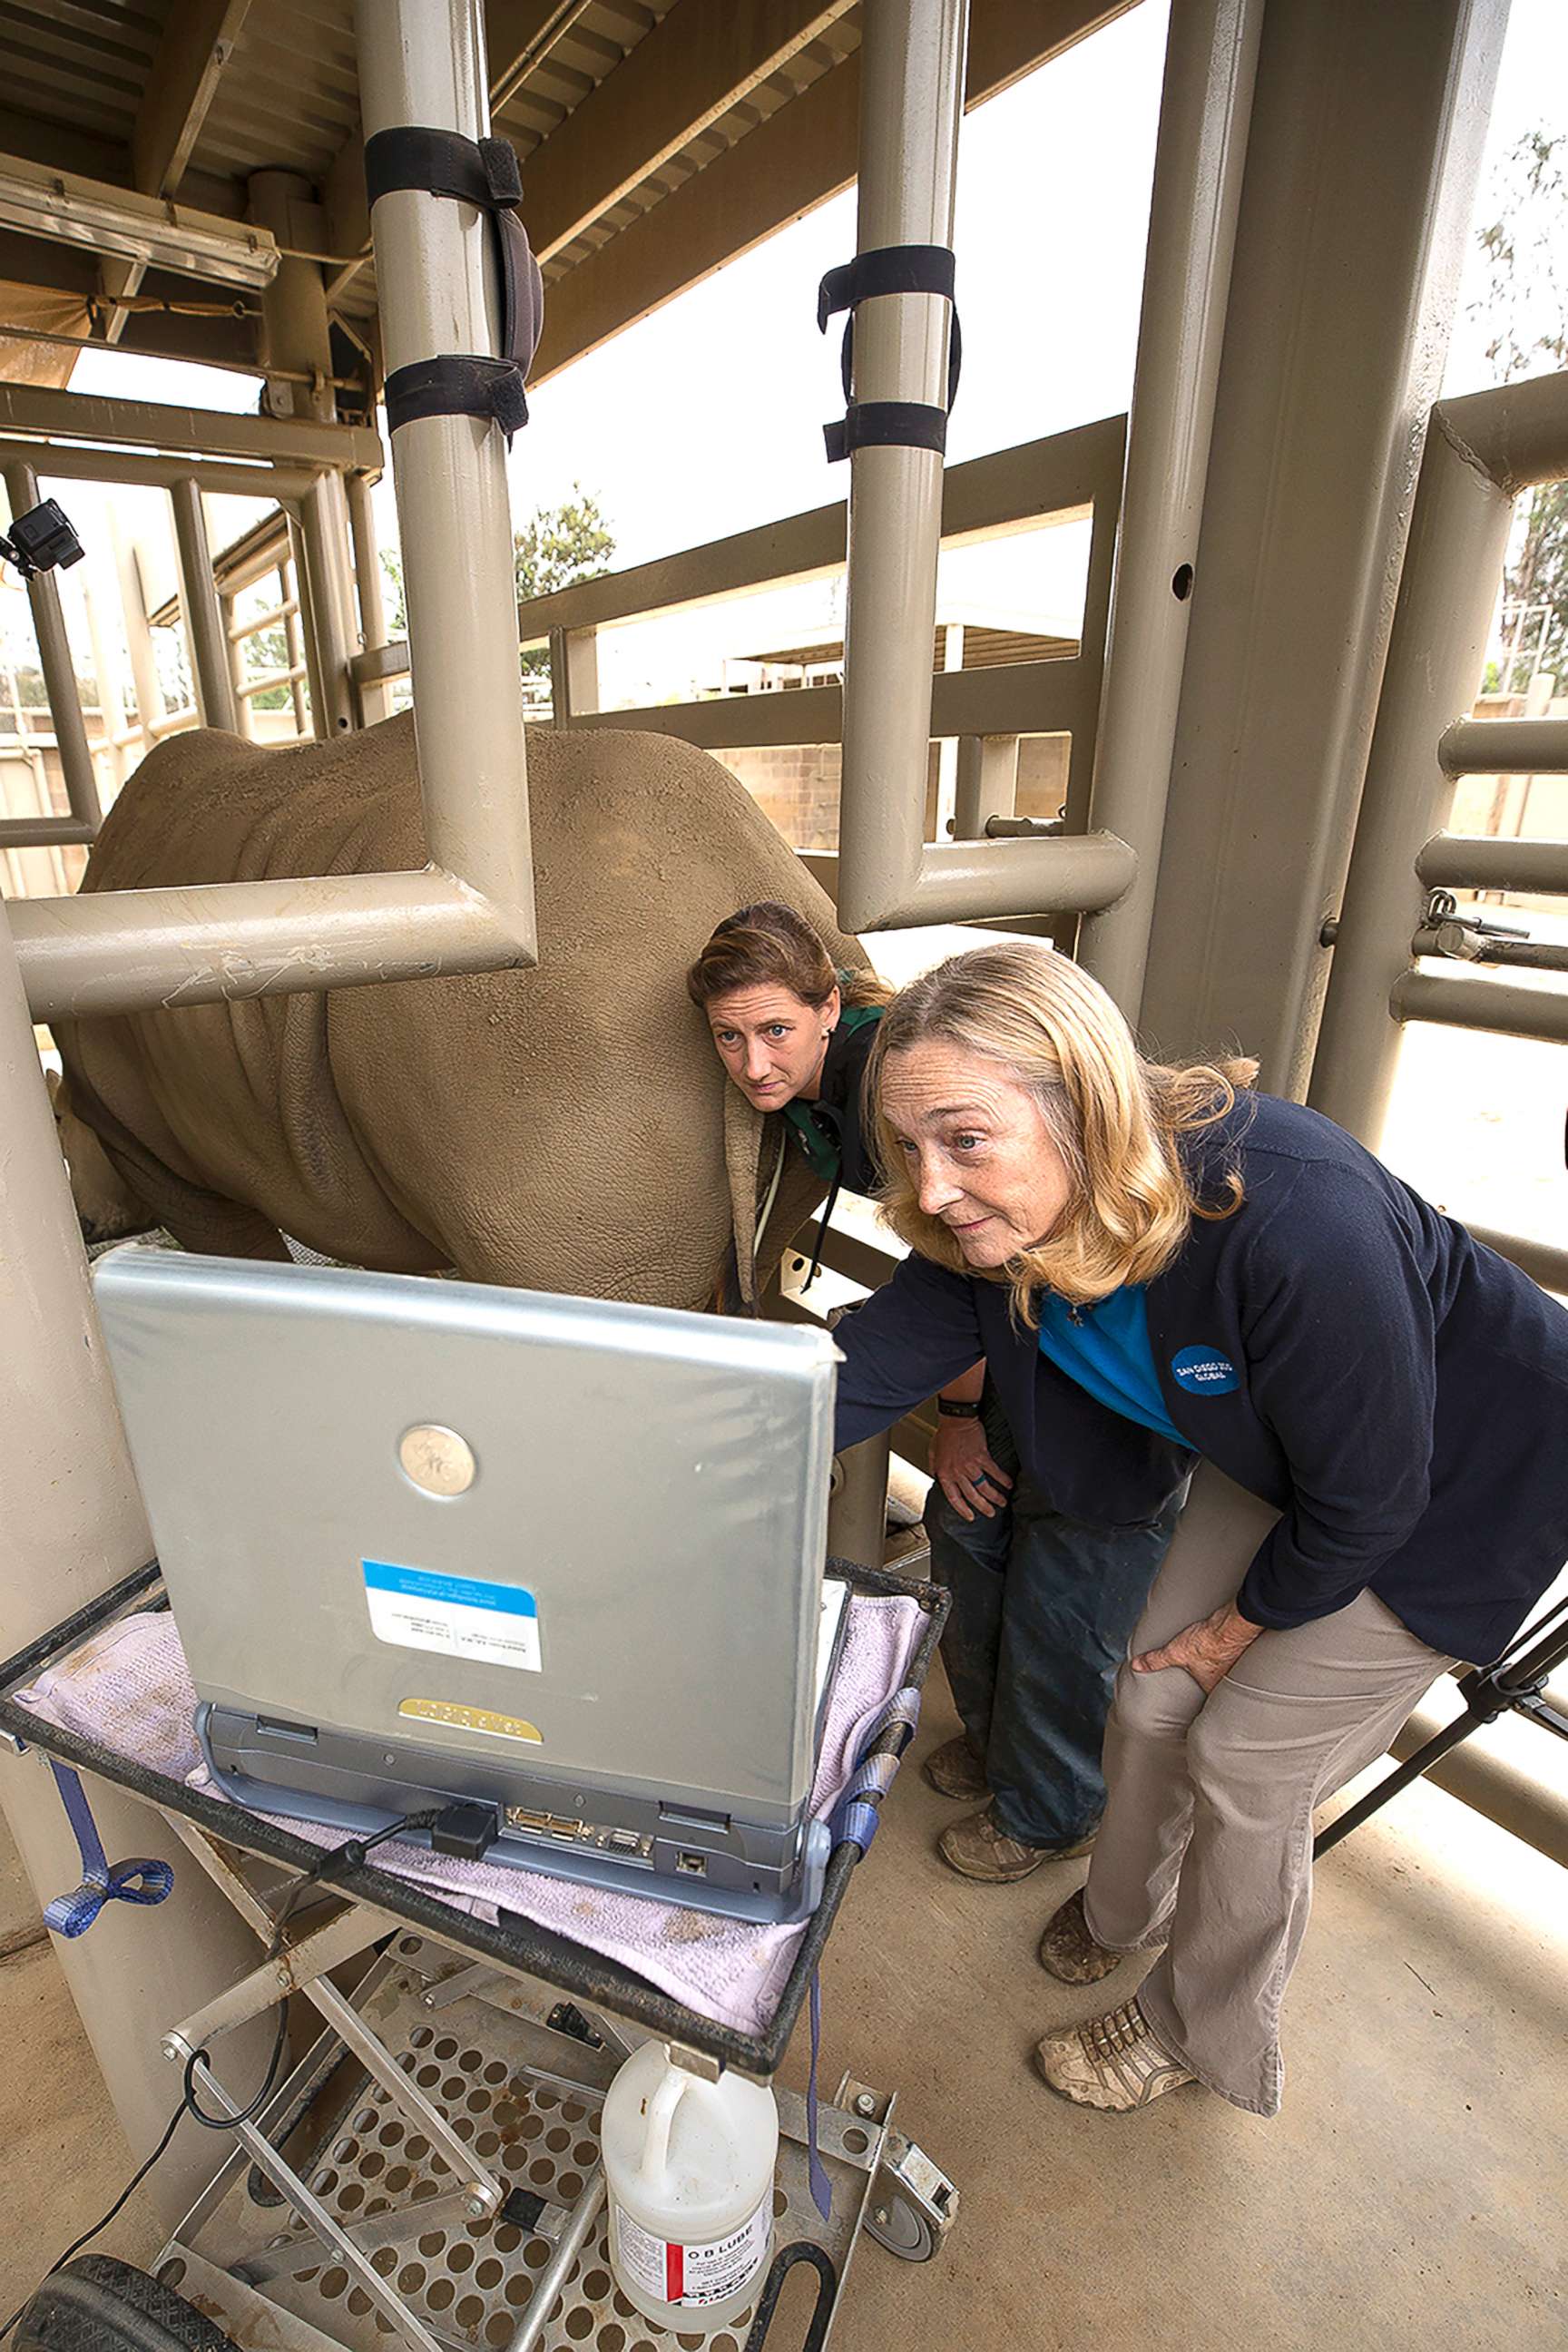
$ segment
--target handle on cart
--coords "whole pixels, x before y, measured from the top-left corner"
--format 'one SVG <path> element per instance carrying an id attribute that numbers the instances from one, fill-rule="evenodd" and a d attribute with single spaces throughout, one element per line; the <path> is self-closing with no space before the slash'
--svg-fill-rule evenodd
<path id="1" fill-rule="evenodd" d="M 800 2241 L 780 2251 L 773 2260 L 745 2343 L 744 2352 L 762 2352 L 786 2274 L 799 2262 L 808 2262 L 818 2273 L 818 2294 L 801 2352 L 821 2352 L 833 2314 L 838 2285 L 838 2275 L 826 2249 L 812 2241 Z"/>

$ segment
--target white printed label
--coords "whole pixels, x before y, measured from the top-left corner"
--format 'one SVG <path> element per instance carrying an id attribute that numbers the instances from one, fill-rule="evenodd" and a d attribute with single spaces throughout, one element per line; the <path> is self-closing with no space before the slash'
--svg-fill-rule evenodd
<path id="1" fill-rule="evenodd" d="M 692 2308 L 716 2305 L 750 2284 L 765 2259 L 773 2227 L 771 2192 L 744 2224 L 718 2242 L 703 2244 L 668 2241 L 647 2232 L 619 2204 L 613 2204 L 617 2257 L 627 2277 L 646 2296 L 669 2304 Z"/>
<path id="2" fill-rule="evenodd" d="M 537 1601 L 531 1592 L 519 1586 L 437 1573 L 386 1562 L 366 1560 L 362 1563 L 371 1624 L 376 1637 L 390 1643 L 531 1671 L 542 1671 Z"/>

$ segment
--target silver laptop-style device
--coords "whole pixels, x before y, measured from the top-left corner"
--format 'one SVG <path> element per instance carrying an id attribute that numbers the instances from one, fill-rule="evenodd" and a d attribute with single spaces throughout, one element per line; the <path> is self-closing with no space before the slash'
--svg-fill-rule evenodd
<path id="1" fill-rule="evenodd" d="M 764 1921 L 805 1916 L 819 1895 L 829 1836 L 807 1809 L 846 1588 L 823 1575 L 837 1350 L 817 1330 L 413 1276 L 190 1255 L 131 1244 L 98 1261 L 93 1286 L 130 1444 L 197 1697 L 197 1732 L 215 1780 L 244 1806 L 363 1833 L 411 1811 L 449 1807 L 428 1838 L 437 1849 Z"/>

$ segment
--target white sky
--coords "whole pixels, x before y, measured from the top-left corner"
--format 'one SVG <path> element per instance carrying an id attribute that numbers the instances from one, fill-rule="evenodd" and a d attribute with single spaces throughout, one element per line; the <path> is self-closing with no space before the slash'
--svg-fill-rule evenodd
<path id="1" fill-rule="evenodd" d="M 616 537 L 617 568 L 843 497 L 844 473 L 825 464 L 820 425 L 840 410 L 837 323 L 826 340 L 815 331 L 816 288 L 822 272 L 854 250 L 854 192 L 837 198 L 530 394 L 532 422 L 516 443 L 510 467 L 514 518 L 561 501 L 577 482 L 595 495 Z M 1131 391 L 1165 25 L 1165 0 L 1144 0 L 1126 16 L 966 118 L 961 145 L 956 246 L 966 365 L 948 444 L 953 462 L 1121 410 Z M 835 593 L 819 586 L 601 640 L 606 702 L 685 689 L 689 679 L 717 683 L 720 657 L 834 629 Z M 1038 532 L 947 557 L 942 596 L 999 609 L 1037 626 L 1072 625 L 1086 551 L 1083 530 Z M 1562 0 L 1515 0 L 1489 142 L 1489 164 L 1534 123 L 1568 124 L 1568 9 Z M 238 375 L 96 352 L 78 363 L 74 388 L 240 411 L 255 406 L 255 385 Z M 1478 331 L 1464 318 L 1464 293 L 1446 389 L 1471 390 L 1488 380 Z M 61 492 L 84 531 L 102 531 L 104 494 L 74 483 Z M 128 520 L 160 526 L 159 493 L 117 493 Z M 221 499 L 213 522 L 226 538 L 258 509 Z M 384 543 L 395 537 L 390 477 L 377 499 Z M 15 637 L 18 598 L 0 595 L 0 633 Z"/>

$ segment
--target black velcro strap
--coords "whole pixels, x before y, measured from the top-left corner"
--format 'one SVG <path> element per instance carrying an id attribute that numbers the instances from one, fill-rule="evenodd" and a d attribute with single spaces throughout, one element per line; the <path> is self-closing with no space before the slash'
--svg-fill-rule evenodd
<path id="1" fill-rule="evenodd" d="M 389 430 L 393 435 L 403 425 L 418 418 L 465 414 L 494 420 L 510 439 L 528 420 L 522 369 L 514 360 L 460 354 L 436 357 L 405 365 L 387 377 L 384 391 Z"/>
<path id="2" fill-rule="evenodd" d="M 920 447 L 944 454 L 948 413 L 944 408 L 922 404 L 894 402 L 850 403 L 844 418 L 823 426 L 828 463 L 837 463 L 860 447 L 880 446 Z"/>
<path id="3" fill-rule="evenodd" d="M 962 333 L 954 299 L 955 261 L 948 247 L 909 245 L 870 249 L 825 275 L 819 285 L 818 324 L 823 332 L 835 313 L 848 310 L 841 350 L 841 376 L 847 407 L 845 418 L 823 427 L 828 463 L 839 462 L 859 446 L 904 445 L 944 453 L 947 418 L 956 396 L 962 367 Z M 890 402 L 857 403 L 852 399 L 854 312 L 858 302 L 882 294 L 934 294 L 954 305 L 950 324 L 947 401 L 945 408 L 918 403 Z"/>
<path id="4" fill-rule="evenodd" d="M 830 317 L 872 297 L 892 294 L 930 293 L 953 300 L 955 257 L 950 247 L 902 245 L 863 251 L 847 263 L 827 272 L 819 283 L 818 330 L 825 332 Z"/>
<path id="5" fill-rule="evenodd" d="M 522 193 L 518 158 L 507 140 L 489 138 L 477 142 L 450 131 L 411 125 L 392 127 L 376 133 L 365 142 L 364 160 L 368 202 L 372 208 L 383 194 L 408 189 L 467 202 L 492 214 L 520 205 Z"/>

